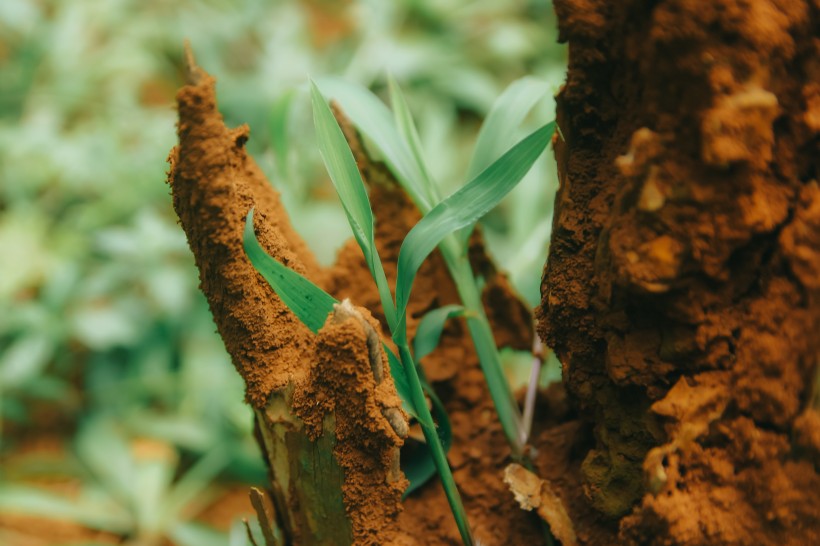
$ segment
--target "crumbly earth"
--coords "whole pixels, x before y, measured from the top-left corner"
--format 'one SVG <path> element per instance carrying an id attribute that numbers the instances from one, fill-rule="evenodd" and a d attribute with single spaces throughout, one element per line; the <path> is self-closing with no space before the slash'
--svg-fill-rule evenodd
<path id="1" fill-rule="evenodd" d="M 588 445 L 574 454 L 584 495 L 569 505 L 581 542 L 667 545 L 820 544 L 820 434 L 815 385 L 820 349 L 820 145 L 820 2 L 805 0 L 669 0 L 655 1 L 555 0 L 561 39 L 570 43 L 570 65 L 566 84 L 558 96 L 558 121 L 565 139 L 556 143 L 560 180 L 550 257 L 543 277 L 540 334 L 562 359 L 566 387 L 585 427 L 593 428 Z M 587 505 L 597 512 L 597 524 L 618 533 L 607 542 L 583 531 Z"/>

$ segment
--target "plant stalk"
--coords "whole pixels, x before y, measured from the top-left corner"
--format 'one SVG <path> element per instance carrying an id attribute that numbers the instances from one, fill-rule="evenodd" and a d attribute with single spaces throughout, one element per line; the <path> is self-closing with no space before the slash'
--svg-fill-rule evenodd
<path id="1" fill-rule="evenodd" d="M 465 546 L 473 546 L 473 540 L 466 513 L 443 448 L 427 403 L 417 369 L 408 346 L 406 339 L 395 340 L 397 344 L 400 358 L 410 386 L 412 400 L 419 417 L 419 424 L 429 447 L 443 485 L 444 491 L 454 516 L 460 535 Z"/>
<path id="2" fill-rule="evenodd" d="M 523 422 L 519 408 L 513 397 L 503 372 L 493 333 L 486 315 L 470 264 L 466 256 L 462 254 L 454 260 L 445 250 L 444 257 L 455 283 L 464 307 L 474 314 L 466 321 L 493 401 L 506 438 L 516 459 L 522 459 L 524 454 L 524 439 Z M 443 249 L 448 248 L 442 244 Z"/>

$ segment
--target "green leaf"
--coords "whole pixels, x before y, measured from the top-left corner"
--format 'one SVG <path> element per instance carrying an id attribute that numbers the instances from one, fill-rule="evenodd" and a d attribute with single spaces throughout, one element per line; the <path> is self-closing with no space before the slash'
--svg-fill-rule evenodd
<path id="1" fill-rule="evenodd" d="M 289 175 L 289 164 L 288 160 L 290 147 L 290 140 L 288 132 L 288 118 L 295 95 L 295 91 L 289 90 L 275 101 L 270 114 L 269 125 L 276 166 L 280 176 L 286 179 Z"/>
<path id="2" fill-rule="evenodd" d="M 431 210 L 435 203 L 430 201 L 424 189 L 425 176 L 414 156 L 412 151 L 403 138 L 390 111 L 384 103 L 369 90 L 337 78 L 325 78 L 318 81 L 326 96 L 331 97 L 338 103 L 356 128 L 372 143 L 401 185 L 423 213 Z"/>
<path id="3" fill-rule="evenodd" d="M 224 533 L 202 524 L 193 522 L 180 522 L 168 530 L 168 535 L 174 542 L 180 546 L 223 546 L 228 543 L 228 536 Z"/>
<path id="4" fill-rule="evenodd" d="M 257 240 L 253 227 L 253 208 L 247 214 L 244 235 L 244 244 L 245 250 L 253 266 L 266 280 L 274 291 L 292 312 L 313 332 L 317 334 L 338 301 L 306 278 L 285 266 L 267 254 Z M 388 357 L 392 376 L 405 410 L 415 417 L 416 413 L 412 405 L 408 383 L 403 367 L 399 359 L 387 346 L 383 345 Z"/>
<path id="5" fill-rule="evenodd" d="M 476 176 L 498 158 L 513 145 L 517 130 L 529 112 L 550 91 L 547 83 L 528 76 L 515 81 L 498 97 L 481 126 L 469 165 L 466 178 L 470 180 Z"/>
<path id="6" fill-rule="evenodd" d="M 207 492 L 210 486 L 230 462 L 229 453 L 224 447 L 214 446 L 193 465 L 173 486 L 163 500 L 162 505 L 164 518 L 163 522 L 164 526 L 169 526 L 185 518 L 192 518 L 212 500 Z"/>
<path id="7" fill-rule="evenodd" d="M 67 498 L 27 485 L 5 483 L 0 490 L 0 513 L 19 513 L 37 516 L 44 518 L 70 521 L 95 529 L 117 533 L 127 533 L 134 530 L 134 523 L 130 516 L 120 505 L 87 495 L 84 489 L 79 497 Z"/>
<path id="8" fill-rule="evenodd" d="M 422 319 L 417 328 L 414 340 L 414 358 L 419 361 L 435 349 L 438 345 L 446 321 L 450 318 L 464 315 L 468 312 L 463 306 L 452 304 L 428 312 Z"/>
<path id="9" fill-rule="evenodd" d="M 435 205 L 441 200 L 437 187 L 433 181 L 425 162 L 419 136 L 408 105 L 402 92 L 396 81 L 390 76 L 388 80 L 395 122 L 405 144 L 411 151 L 416 164 L 416 169 L 421 175 L 421 188 L 430 204 Z"/>
<path id="10" fill-rule="evenodd" d="M 4 354 L 0 358 L 0 390 L 11 390 L 19 387 L 28 381 L 42 374 L 43 370 L 52 358 L 55 351 L 55 343 L 51 336 L 44 332 L 35 332 L 21 337 L 5 348 Z"/>
<path id="11" fill-rule="evenodd" d="M 123 506 L 134 506 L 136 495 L 134 477 L 135 463 L 130 446 L 121 429 L 112 418 L 98 415 L 93 415 L 84 422 L 75 437 L 74 448 L 79 459 L 109 496 L 115 499 Z"/>
<path id="12" fill-rule="evenodd" d="M 323 326 L 328 316 L 333 310 L 333 305 L 339 302 L 306 278 L 289 268 L 267 254 L 257 240 L 253 226 L 253 218 L 254 208 L 247 213 L 243 242 L 245 251 L 254 268 L 261 274 L 284 303 L 309 329 L 315 333 Z"/>
<path id="13" fill-rule="evenodd" d="M 410 388 L 406 374 L 402 364 L 398 356 L 394 354 L 392 350 L 387 345 L 383 343 L 383 349 L 387 355 L 389 364 L 396 389 L 402 401 L 402 406 L 405 411 L 414 418 L 419 419 L 418 413 L 412 402 L 412 398 L 410 395 Z"/>
<path id="14" fill-rule="evenodd" d="M 426 443 L 414 443 L 411 447 L 410 442 L 405 442 L 402 452 L 401 467 L 410 484 L 402 496 L 406 497 L 436 474 L 437 470 L 431 451 Z M 436 422 L 438 435 L 445 453 L 449 451 L 452 444 L 452 430 L 450 421 L 443 404 L 429 385 L 425 383 L 423 387 L 431 402 L 432 408 L 431 412 Z M 412 449 L 409 454 L 406 452 Z"/>
<path id="15" fill-rule="evenodd" d="M 519 127 L 533 107 L 548 94 L 549 87 L 546 82 L 528 76 L 513 82 L 496 100 L 481 126 L 468 168 L 466 180 L 474 178 L 512 146 Z M 466 245 L 472 231 L 471 224 L 458 234 L 460 246 Z"/>
<path id="16" fill-rule="evenodd" d="M 399 328 L 393 329 L 395 339 L 398 334 L 400 341 L 406 334 L 405 313 L 415 275 L 425 259 L 447 235 L 476 221 L 494 207 L 524 176 L 549 142 L 554 131 L 555 123 L 551 121 L 522 140 L 475 178 L 439 204 L 431 211 L 409 232 L 401 247 L 398 260 L 398 278 L 396 288 L 396 307 L 400 323 Z"/>
<path id="17" fill-rule="evenodd" d="M 388 324 L 392 330 L 397 321 L 393 299 L 374 240 L 374 227 L 372 211 L 366 189 L 349 146 L 329 106 L 316 85 L 312 82 L 311 91 L 314 120 L 319 149 L 328 172 L 341 201 L 354 235 L 364 255 L 372 276 L 375 281 Z"/>

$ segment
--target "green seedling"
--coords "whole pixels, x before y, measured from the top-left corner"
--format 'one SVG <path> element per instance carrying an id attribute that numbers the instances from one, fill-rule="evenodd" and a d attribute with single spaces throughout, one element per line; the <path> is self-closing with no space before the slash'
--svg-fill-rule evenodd
<path id="1" fill-rule="evenodd" d="M 419 139 L 406 102 L 398 86 L 391 80 L 390 91 L 394 114 L 370 91 L 336 79 L 321 80 L 320 84 L 327 94 L 337 100 L 345 113 L 360 132 L 371 144 L 424 216 L 444 213 L 438 207 L 480 179 L 475 186 L 476 194 L 461 194 L 468 198 L 458 206 L 468 206 L 467 199 L 478 198 L 478 191 L 499 192 L 499 199 L 493 202 L 491 208 L 524 176 L 553 134 L 555 123 L 549 123 L 531 135 L 540 134 L 532 143 L 540 144 L 525 154 L 521 148 L 527 139 L 510 148 L 515 133 L 528 112 L 548 92 L 545 84 L 531 78 L 525 78 L 512 84 L 497 100 L 480 132 L 468 172 L 469 183 L 445 201 L 440 200 L 438 185 L 432 180 L 420 149 Z M 441 226 L 443 237 L 436 239 L 460 296 L 471 335 L 500 421 L 514 456 L 522 459 L 529 427 L 524 421 L 504 376 L 490 325 L 483 308 L 479 284 L 472 271 L 467 254 L 468 239 L 476 221 L 490 209 L 478 211 L 457 229 L 451 220 L 456 213 L 448 210 Z M 431 232 L 420 237 L 417 232 L 414 243 L 429 246 Z M 401 277 L 397 289 L 397 302 L 406 297 Z"/>
<path id="2" fill-rule="evenodd" d="M 312 83 L 311 94 L 316 132 L 321 155 L 376 285 L 392 338 L 398 349 L 398 357 L 385 347 L 397 389 L 407 410 L 418 422 L 424 435 L 431 459 L 437 470 L 464 544 L 472 545 L 473 541 L 463 505 L 446 458 L 449 424 L 443 409 L 424 378 L 409 346 L 406 324 L 406 311 L 415 275 L 423 262 L 442 241 L 446 241 L 449 248 L 456 243 L 453 234 L 472 225 L 498 203 L 523 177 L 551 140 L 554 124 L 547 124 L 526 137 L 448 198 L 440 200 L 434 186 L 425 182 L 412 189 L 418 198 L 431 205 L 420 222 L 409 232 L 400 248 L 395 300 L 388 284 L 374 239 L 373 215 L 366 189 L 348 144 L 327 102 L 316 86 Z M 252 210 L 247 216 L 244 240 L 249 259 L 291 310 L 315 333 L 320 328 L 337 301 L 312 283 L 266 254 L 254 236 Z M 478 351 L 496 350 L 477 291 L 465 309 L 449 309 L 431 317 L 421 334 L 430 336 L 431 340 L 416 339 L 416 346 L 427 350 L 436 344 L 445 320 L 452 313 L 463 313 L 475 336 L 485 336 Z M 400 117 L 400 125 L 413 146 L 419 151 L 417 136 L 406 107 Z M 506 390 L 509 400 L 504 409 L 509 419 L 509 407 L 515 407 L 499 365 L 488 383 Z M 420 180 L 430 179 L 420 157 L 413 159 L 412 152 L 404 167 L 418 174 Z M 465 271 L 469 273 L 469 283 L 476 286 L 464 251 L 460 282 L 466 282 Z M 406 148 L 406 140 L 396 134 L 386 144 Z M 439 421 L 438 429 L 427 403 L 428 397 L 432 402 Z M 487 331 L 479 331 L 483 323 Z"/>

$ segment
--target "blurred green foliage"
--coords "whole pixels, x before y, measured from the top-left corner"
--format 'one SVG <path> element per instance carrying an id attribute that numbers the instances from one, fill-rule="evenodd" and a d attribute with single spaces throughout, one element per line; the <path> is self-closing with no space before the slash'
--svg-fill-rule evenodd
<path id="1" fill-rule="evenodd" d="M 242 401 L 242 382 L 231 366 L 197 286 L 197 274 L 183 234 L 176 222 L 165 180 L 165 158 L 176 140 L 173 95 L 182 82 L 182 41 L 189 38 L 200 65 L 218 78 L 219 104 L 229 126 L 247 123 L 253 128 L 249 148 L 284 198 L 295 225 L 325 264 L 348 235 L 344 214 L 323 172 L 313 137 L 306 83 L 308 76 L 341 75 L 385 95 L 388 72 L 402 84 L 419 127 L 424 154 L 434 177 L 454 188 L 465 169 L 480 123 L 495 98 L 511 80 L 531 74 L 558 87 L 565 71 L 565 51 L 556 44 L 551 2 L 544 0 L 200 0 L 1 0 L 0 5 L 0 421 L 3 492 L 54 475 L 70 476 L 131 514 L 115 532 L 133 537 L 145 526 L 136 515 L 149 498 L 169 497 L 191 472 L 218 452 L 224 462 L 212 473 L 193 474 L 203 492 L 216 481 L 259 482 L 265 471 L 251 435 L 251 414 Z M 535 305 L 551 220 L 553 172 L 545 159 L 484 223 L 491 249 L 530 303 Z M 88 445 L 110 446 L 113 433 L 121 444 L 107 456 L 112 468 L 133 467 L 132 452 L 148 438 L 173 452 L 156 472 L 155 487 L 124 500 L 89 464 Z M 21 456 L 38 437 L 62 437 L 61 463 L 54 465 L 38 454 Z M 546 96 L 521 134 L 552 115 L 553 102 Z M 173 521 L 149 532 L 169 533 L 197 511 L 176 510 Z M 0 501 L 0 540 L 3 515 L 10 505 Z M 180 530 L 173 541 L 188 543 Z"/>

